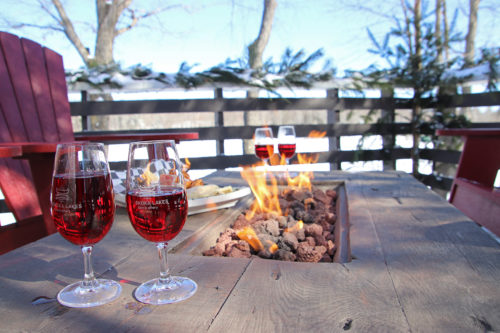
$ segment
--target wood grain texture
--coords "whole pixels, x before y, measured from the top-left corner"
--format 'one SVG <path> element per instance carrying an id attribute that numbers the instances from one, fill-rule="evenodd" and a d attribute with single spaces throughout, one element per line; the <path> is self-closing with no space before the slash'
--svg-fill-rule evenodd
<path id="1" fill-rule="evenodd" d="M 152 332 L 178 331 L 185 332 L 344 332 L 472 332 L 498 331 L 500 327 L 500 246 L 490 236 L 454 207 L 410 176 L 402 173 L 358 173 L 332 172 L 315 174 L 317 180 L 343 180 L 347 185 L 352 261 L 345 264 L 316 264 L 281 262 L 257 258 L 243 259 L 190 256 L 179 252 L 169 256 L 173 272 L 191 277 L 199 284 L 198 292 L 190 299 L 179 304 L 160 306 L 141 305 L 133 299 L 132 292 L 138 284 L 156 276 L 158 268 L 154 245 L 140 238 L 133 230 L 123 209 L 119 209 L 116 220 L 109 234 L 94 248 L 95 269 L 98 274 L 121 281 L 123 289 L 121 297 L 113 303 L 92 309 L 68 309 L 54 302 L 32 306 L 31 301 L 38 296 L 54 297 L 63 286 L 79 279 L 83 269 L 80 251 L 56 234 L 0 256 L 0 317 L 5 331 L 70 332 L 100 332 L 119 331 Z M 238 211 L 228 209 L 189 216 L 184 229 L 172 243 L 172 247 L 200 232 L 206 232 L 208 224 Z M 207 182 L 236 185 L 244 183 L 237 172 L 218 172 L 207 178 Z"/>
<path id="2" fill-rule="evenodd" d="M 499 281 L 497 277 L 500 272 L 499 245 L 475 224 L 436 194 L 430 191 L 407 175 L 399 174 L 397 179 L 368 183 L 363 181 L 363 195 L 365 199 L 365 205 L 373 222 L 388 271 L 409 324 L 412 330 L 427 331 L 481 331 L 488 327 L 500 328 L 500 319 L 498 315 L 500 308 Z"/>
<path id="3" fill-rule="evenodd" d="M 322 332 L 341 331 L 345 325 L 352 327 L 354 331 L 409 331 L 389 280 L 384 265 L 366 265 L 362 268 L 356 264 L 317 264 L 277 262 L 255 258 L 237 285 L 221 311 L 210 328 L 215 332 L 227 331 L 244 332 Z"/>

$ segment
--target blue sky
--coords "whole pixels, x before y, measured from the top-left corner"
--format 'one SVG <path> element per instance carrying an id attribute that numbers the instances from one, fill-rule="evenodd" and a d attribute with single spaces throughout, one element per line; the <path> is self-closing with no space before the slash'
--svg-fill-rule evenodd
<path id="1" fill-rule="evenodd" d="M 262 0 L 186 0 L 181 2 L 189 6 L 189 11 L 178 9 L 165 12 L 159 17 L 118 37 L 115 43 L 115 59 L 126 67 L 140 63 L 150 66 L 156 71 L 176 72 L 183 61 L 191 65 L 199 64 L 194 70 L 202 70 L 218 64 L 229 58 L 235 59 L 243 55 L 246 46 L 256 38 L 262 14 Z M 377 61 L 377 57 L 366 51 L 371 45 L 365 29 L 369 27 L 380 40 L 391 27 L 388 19 L 344 5 L 347 3 L 355 4 L 358 0 L 279 0 L 269 44 L 263 57 L 278 60 L 287 46 L 296 51 L 303 49 L 309 54 L 321 47 L 325 52 L 325 59 L 331 59 L 340 72 L 345 69 L 362 69 Z M 2 28 L 44 44 L 62 54 L 67 69 L 76 69 L 83 66 L 79 56 L 62 34 L 42 32 L 36 29 L 15 30 Z M 47 17 L 38 10 L 35 0 L 2 0 L 0 17 L 40 23 Z M 95 4 L 90 0 L 66 1 L 68 14 L 78 24 L 77 28 L 86 44 L 93 48 L 94 39 L 83 22 L 94 22 Z M 478 46 L 500 46 L 500 36 L 496 15 L 491 11 L 485 10 L 480 13 L 480 24 L 478 30 Z M 464 31 L 467 22 L 464 14 L 468 9 L 466 0 L 448 0 L 450 16 L 453 8 L 459 8 L 458 26 Z M 391 16 L 391 8 L 400 1 L 365 0 L 366 4 L 375 3 L 381 12 Z M 498 0 L 482 0 L 482 7 L 498 5 Z M 162 1 L 144 0 L 153 5 Z"/>

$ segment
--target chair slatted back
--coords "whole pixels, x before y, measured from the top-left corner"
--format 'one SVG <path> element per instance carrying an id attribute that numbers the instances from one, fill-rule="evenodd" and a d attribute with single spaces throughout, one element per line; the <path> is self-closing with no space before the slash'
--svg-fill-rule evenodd
<path id="1" fill-rule="evenodd" d="M 21 38 L 6 32 L 0 32 L 0 142 L 49 142 L 70 141 L 74 139 L 62 57 L 57 53 L 30 40 Z M 14 215 L 18 222 L 41 214 L 37 194 L 34 188 L 30 170 L 27 161 L 3 158 L 0 161 L 0 185 L 7 205 Z"/>

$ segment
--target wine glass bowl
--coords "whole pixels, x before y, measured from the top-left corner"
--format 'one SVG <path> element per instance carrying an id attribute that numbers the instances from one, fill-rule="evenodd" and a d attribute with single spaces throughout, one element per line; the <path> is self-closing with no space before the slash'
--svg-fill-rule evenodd
<path id="1" fill-rule="evenodd" d="M 71 307 L 90 307 L 105 304 L 118 298 L 121 292 L 121 285 L 115 281 L 95 278 L 91 262 L 92 247 L 103 238 L 109 231 L 113 223 L 115 211 L 114 196 L 109 167 L 104 152 L 104 145 L 100 143 L 69 143 L 57 145 L 50 200 L 52 218 L 60 235 L 70 242 L 81 247 L 84 258 L 84 264 L 85 272 L 83 280 L 67 286 L 58 293 L 58 300 L 61 304 Z"/>
<path id="2" fill-rule="evenodd" d="M 269 159 L 274 153 L 274 141 L 272 129 L 268 127 L 262 127 L 256 129 L 254 135 L 254 142 L 255 152 L 256 156 L 260 159 L 266 164 Z"/>
<path id="3" fill-rule="evenodd" d="M 160 262 L 160 277 L 141 284 L 134 293 L 136 299 L 144 303 L 155 305 L 179 302 L 192 296 L 197 291 L 197 284 L 189 278 L 169 275 L 167 260 L 167 243 L 181 231 L 187 217 L 188 203 L 182 171 L 182 164 L 178 156 L 174 141 L 167 140 L 165 141 L 150 141 L 138 142 L 130 144 L 127 170 L 127 193 L 126 198 L 127 210 L 132 226 L 139 235 L 148 241 L 156 243 Z"/>
<path id="4" fill-rule="evenodd" d="M 296 149 L 296 136 L 294 126 L 280 126 L 278 130 L 278 150 L 282 158 L 286 159 L 286 164 L 289 164 L 290 159 L 294 156 Z"/>

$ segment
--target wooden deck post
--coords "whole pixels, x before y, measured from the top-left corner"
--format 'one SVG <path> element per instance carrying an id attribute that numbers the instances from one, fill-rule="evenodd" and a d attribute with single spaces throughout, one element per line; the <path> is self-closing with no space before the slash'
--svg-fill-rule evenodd
<path id="1" fill-rule="evenodd" d="M 383 164 L 383 169 L 384 171 L 396 169 L 396 162 L 391 155 L 395 145 L 395 134 L 393 129 L 392 133 L 386 135 L 382 135 L 384 157 Z M 381 122 L 395 124 L 395 114 L 394 103 L 390 103 L 391 107 L 381 110 Z M 384 89 L 381 90 L 381 98 L 394 98 L 394 91 L 392 87 Z"/>
<path id="2" fill-rule="evenodd" d="M 327 98 L 332 99 L 334 107 L 333 109 L 327 109 L 327 124 L 332 127 L 340 121 L 340 111 L 337 107 L 339 100 L 339 88 L 333 89 L 327 89 Z M 329 151 L 340 151 L 340 136 L 329 136 Z M 330 161 L 330 170 L 341 170 L 341 162 L 336 162 Z"/>
<path id="3" fill-rule="evenodd" d="M 214 126 L 220 129 L 224 127 L 224 111 L 222 106 L 221 105 L 221 109 L 215 112 L 214 113 Z M 216 140 L 216 156 L 220 156 L 224 155 L 224 139 L 222 138 L 223 139 Z M 216 88 L 214 92 L 214 98 L 217 100 L 222 100 L 223 98 L 223 89 L 221 88 Z"/>
<path id="4" fill-rule="evenodd" d="M 90 117 L 86 115 L 82 115 L 84 116 L 81 116 L 81 121 L 82 131 L 89 131 L 91 128 L 91 124 Z M 88 91 L 83 90 L 82 92 L 81 90 L 81 102 L 84 103 L 88 102 Z"/>

